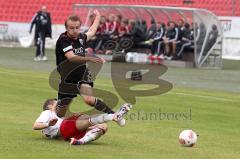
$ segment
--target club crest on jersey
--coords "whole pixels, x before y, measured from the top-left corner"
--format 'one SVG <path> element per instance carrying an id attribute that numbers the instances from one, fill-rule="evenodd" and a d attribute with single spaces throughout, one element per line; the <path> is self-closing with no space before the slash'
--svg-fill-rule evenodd
<path id="1" fill-rule="evenodd" d="M 80 44 L 83 45 L 83 40 L 81 39 L 79 39 Z"/>

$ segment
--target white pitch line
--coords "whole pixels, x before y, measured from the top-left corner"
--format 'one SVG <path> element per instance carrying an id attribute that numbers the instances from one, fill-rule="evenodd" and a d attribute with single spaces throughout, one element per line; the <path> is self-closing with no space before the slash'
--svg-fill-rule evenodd
<path id="1" fill-rule="evenodd" d="M 223 101 L 236 102 L 240 102 L 237 100 L 231 99 L 220 97 L 207 96 L 203 95 L 190 94 L 186 93 L 179 93 L 169 92 L 170 94 L 174 94 L 188 96 L 197 97 L 201 98 L 210 99 Z"/>
<path id="2" fill-rule="evenodd" d="M 233 102 L 239 102 L 240 100 L 231 99 L 222 97 L 217 97 L 204 95 L 200 95 L 185 93 L 176 93 L 169 91 L 171 92 L 166 92 L 167 94 L 170 93 L 168 94 L 173 94 L 187 96 L 197 97 L 202 98 L 214 100 L 224 101 Z M 99 84 L 95 84 L 99 86 L 110 87 L 114 88 L 115 87 L 108 85 L 110 84 L 104 84 L 100 83 L 102 84 L 97 83 Z"/>

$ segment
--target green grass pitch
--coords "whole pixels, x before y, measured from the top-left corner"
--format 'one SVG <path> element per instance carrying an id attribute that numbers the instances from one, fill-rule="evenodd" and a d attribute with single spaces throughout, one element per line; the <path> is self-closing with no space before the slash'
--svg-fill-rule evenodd
<path id="1" fill-rule="evenodd" d="M 240 120 L 239 116 L 240 112 L 240 85 L 240 74 L 238 61 L 233 66 L 232 62 L 226 61 L 226 65 L 224 70 L 202 70 L 192 69 L 170 68 L 162 78 L 173 83 L 174 87 L 170 92 L 161 95 L 149 97 L 138 97 L 133 109 L 131 113 L 143 112 L 148 113 L 161 111 L 163 113 L 185 113 L 190 116 L 185 120 L 163 119 L 151 120 L 143 115 L 138 118 L 131 119 L 128 115 L 127 125 L 123 128 L 113 123 L 108 124 L 109 128 L 107 133 L 98 140 L 83 146 L 70 146 L 69 143 L 59 140 L 50 140 L 42 137 L 41 132 L 32 130 L 32 124 L 41 112 L 41 105 L 46 98 L 56 97 L 57 92 L 49 87 L 48 80 L 49 72 L 55 68 L 54 50 L 47 50 L 47 54 L 49 58 L 49 62 L 33 62 L 34 49 L 8 48 L 0 48 L 0 155 L 0 159 L 42 159 L 46 158 L 71 159 L 77 158 L 92 159 L 97 159 L 101 158 L 108 159 L 174 159 L 240 159 Z M 179 145 L 178 140 L 179 133 L 185 129 L 192 129 L 200 135 L 196 146 L 192 148 L 186 148 Z M 110 71 L 107 63 L 103 71 L 95 82 L 95 87 L 100 89 L 109 91 L 117 95 L 113 87 L 107 71 Z M 90 109 L 87 105 L 83 104 L 82 100 L 78 97 L 71 106 L 71 111 L 84 111 Z M 120 97 L 119 99 L 119 105 L 125 102 Z M 149 86 L 145 86 L 147 90 Z"/>

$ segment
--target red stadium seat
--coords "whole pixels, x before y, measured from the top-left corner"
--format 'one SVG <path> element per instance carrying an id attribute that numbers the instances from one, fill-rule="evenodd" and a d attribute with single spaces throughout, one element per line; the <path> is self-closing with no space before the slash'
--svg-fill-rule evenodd
<path id="1" fill-rule="evenodd" d="M 165 6 L 188 7 L 204 8 L 208 9 L 212 11 L 216 14 L 222 16 L 232 16 L 233 14 L 232 1 L 226 0 L 194 0 L 194 4 L 184 4 L 182 0 L 170 0 L 172 1 L 166 0 L 114 0 L 116 1 L 108 0 L 70 0 L 66 1 L 58 0 L 52 1 L 54 0 L 38 0 L 38 3 L 34 0 L 23 0 L 19 1 L 11 0 L 3 1 L 5 0 L 0 0 L 0 21 L 28 22 L 29 22 L 35 13 L 39 10 L 42 5 L 47 5 L 48 9 L 52 16 L 53 23 L 63 23 L 67 16 L 71 13 L 72 5 L 76 3 L 83 4 L 114 4 L 137 5 L 152 5 L 156 6 L 158 5 Z M 240 16 L 240 1 L 236 1 L 235 8 L 235 16 Z"/>

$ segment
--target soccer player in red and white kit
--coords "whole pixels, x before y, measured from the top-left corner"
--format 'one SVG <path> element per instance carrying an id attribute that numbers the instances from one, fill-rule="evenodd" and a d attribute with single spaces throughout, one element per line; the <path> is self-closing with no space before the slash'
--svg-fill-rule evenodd
<path id="1" fill-rule="evenodd" d="M 33 130 L 42 130 L 42 133 L 47 137 L 51 139 L 61 137 L 66 140 L 70 140 L 70 145 L 80 145 L 88 143 L 97 139 L 103 135 L 107 130 L 107 126 L 106 122 L 112 121 L 116 121 L 118 124 L 118 120 L 121 120 L 126 113 L 130 110 L 132 106 L 130 104 L 126 104 L 122 105 L 120 109 L 116 113 L 112 114 L 101 114 L 90 116 L 88 116 L 82 113 L 77 113 L 67 118 L 59 118 L 56 113 L 57 99 L 47 99 L 43 105 L 43 111 L 40 115 L 36 120 L 33 126 Z"/>

